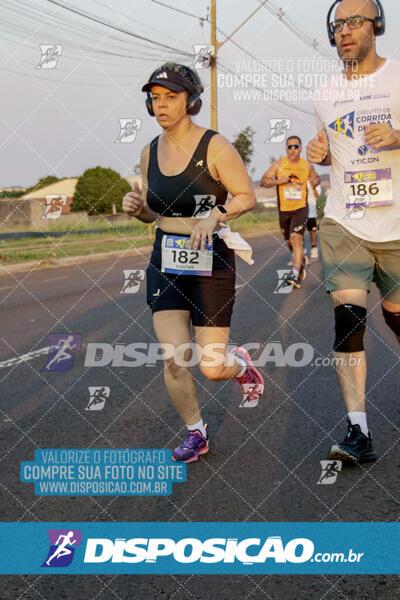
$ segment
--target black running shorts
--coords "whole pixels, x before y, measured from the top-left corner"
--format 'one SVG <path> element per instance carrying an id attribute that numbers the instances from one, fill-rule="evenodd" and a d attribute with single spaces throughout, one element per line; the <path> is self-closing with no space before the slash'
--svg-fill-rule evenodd
<path id="1" fill-rule="evenodd" d="M 312 231 L 317 231 L 317 219 L 315 218 L 308 218 L 307 223 L 307 229 L 309 232 Z"/>
<path id="2" fill-rule="evenodd" d="M 279 211 L 279 221 L 281 230 L 286 240 L 289 240 L 292 233 L 297 233 L 303 235 L 305 231 L 306 226 L 308 217 L 308 206 L 292 211 Z"/>
<path id="3" fill-rule="evenodd" d="M 228 327 L 230 326 L 235 294 L 235 260 L 234 251 L 227 248 L 224 242 L 217 236 L 213 235 L 213 268 L 211 276 L 179 275 L 161 272 L 161 243 L 164 232 L 157 227 L 155 241 L 149 265 L 146 272 L 147 276 L 147 302 L 153 313 L 165 310 L 187 310 L 191 313 L 192 325 L 197 326 Z"/>

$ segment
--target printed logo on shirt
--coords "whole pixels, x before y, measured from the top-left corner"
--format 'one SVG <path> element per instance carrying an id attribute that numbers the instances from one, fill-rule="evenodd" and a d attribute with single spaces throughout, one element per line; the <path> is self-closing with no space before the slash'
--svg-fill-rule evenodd
<path id="1" fill-rule="evenodd" d="M 339 117 L 328 126 L 338 134 L 341 133 L 347 137 L 353 139 L 354 137 L 354 121 L 355 111 L 351 112 L 341 117 Z"/>

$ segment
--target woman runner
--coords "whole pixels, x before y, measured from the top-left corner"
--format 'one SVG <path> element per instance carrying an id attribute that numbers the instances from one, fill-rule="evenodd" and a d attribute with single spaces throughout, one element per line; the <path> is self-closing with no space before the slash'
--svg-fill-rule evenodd
<path id="1" fill-rule="evenodd" d="M 243 391 L 242 407 L 255 407 L 263 392 L 264 384 L 262 376 L 254 367 L 245 348 L 235 348 L 227 361 L 226 357 L 235 292 L 235 258 L 233 250 L 228 248 L 217 233 L 225 227 L 220 224 L 246 213 L 256 205 L 250 180 L 239 154 L 221 134 L 194 124 L 190 118 L 199 112 L 202 102 L 200 98 L 203 88 L 197 73 L 191 68 L 174 63 L 166 63 L 154 72 L 141 90 L 147 93 L 146 104 L 149 114 L 155 116 L 163 131 L 141 152 L 142 193 L 136 183 L 133 191 L 123 197 L 123 211 L 145 223 L 157 222 L 156 236 L 147 274 L 147 301 L 153 313 L 153 323 L 158 342 L 171 345 L 176 349 L 173 357 L 164 359 L 164 379 L 169 395 L 187 427 L 187 438 L 173 451 L 173 459 L 192 463 L 209 450 L 208 426 L 203 423 L 199 408 L 196 385 L 189 369 L 181 365 L 186 355 L 180 348 L 191 343 L 191 323 L 195 342 L 202 350 L 199 370 L 209 380 L 220 381 L 236 378 Z M 232 197 L 224 207 L 228 191 Z"/>

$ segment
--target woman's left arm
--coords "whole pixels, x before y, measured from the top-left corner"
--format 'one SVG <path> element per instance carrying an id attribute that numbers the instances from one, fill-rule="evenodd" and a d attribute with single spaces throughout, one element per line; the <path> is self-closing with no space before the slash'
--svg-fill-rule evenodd
<path id="1" fill-rule="evenodd" d="M 202 219 L 194 226 L 188 246 L 195 250 L 199 249 L 204 250 L 207 239 L 212 243 L 212 234 L 219 222 L 223 222 L 234 219 L 254 208 L 256 204 L 256 200 L 252 185 L 244 164 L 238 152 L 223 136 L 218 134 L 211 139 L 208 151 L 208 163 L 210 171 L 214 167 L 217 172 L 218 179 L 231 195 L 231 199 L 225 204 L 226 214 L 221 214 L 217 207 L 213 208 L 210 214 L 206 219 Z"/>

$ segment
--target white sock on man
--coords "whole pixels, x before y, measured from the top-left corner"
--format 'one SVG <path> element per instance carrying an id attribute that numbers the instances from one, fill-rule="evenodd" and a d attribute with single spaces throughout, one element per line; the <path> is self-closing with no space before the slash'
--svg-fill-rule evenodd
<path id="1" fill-rule="evenodd" d="M 355 412 L 350 412 L 349 411 L 348 416 L 352 424 L 354 425 L 358 424 L 359 425 L 361 430 L 364 435 L 368 436 L 369 431 L 367 423 L 367 419 L 366 412 L 362 412 L 354 411 Z"/>
<path id="2" fill-rule="evenodd" d="M 202 419 L 200 421 L 196 423 L 191 425 L 187 425 L 188 430 L 191 431 L 199 430 L 205 438 L 206 436 L 206 431 L 205 426 Z"/>

